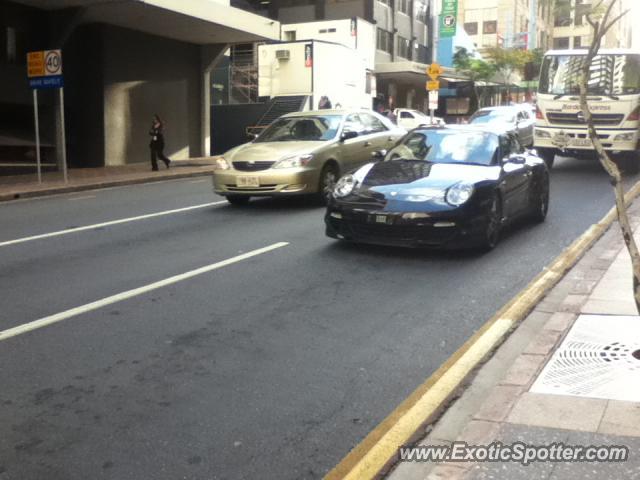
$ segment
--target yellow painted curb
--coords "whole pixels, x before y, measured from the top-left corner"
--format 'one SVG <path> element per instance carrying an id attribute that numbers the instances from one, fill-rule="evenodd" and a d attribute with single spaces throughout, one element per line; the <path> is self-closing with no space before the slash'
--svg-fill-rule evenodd
<path id="1" fill-rule="evenodd" d="M 598 223 L 590 227 L 489 320 L 421 385 L 408 397 L 335 467 L 325 476 L 325 480 L 365 480 L 379 478 L 386 469 L 396 462 L 399 447 L 409 444 L 420 434 L 422 428 L 438 416 L 450 400 L 461 388 L 468 377 L 504 340 L 513 329 L 563 277 L 581 257 L 605 232 L 617 217 L 615 205 Z M 640 181 L 624 195 L 627 205 L 640 194 Z"/>

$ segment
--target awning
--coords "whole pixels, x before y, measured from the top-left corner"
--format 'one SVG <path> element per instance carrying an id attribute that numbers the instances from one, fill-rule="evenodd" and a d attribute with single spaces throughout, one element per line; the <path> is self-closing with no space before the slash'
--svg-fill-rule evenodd
<path id="1" fill-rule="evenodd" d="M 393 62 L 377 63 L 375 66 L 375 73 L 377 77 L 383 80 L 392 80 L 399 83 L 410 84 L 424 88 L 425 81 L 429 80 L 426 74 L 427 64 L 418 63 L 418 62 L 407 61 L 405 62 Z M 445 88 L 449 83 L 462 82 L 469 82 L 468 78 L 458 73 L 454 69 L 447 67 L 443 67 L 443 73 L 438 79 Z"/>
<path id="2" fill-rule="evenodd" d="M 280 26 L 279 22 L 212 0 L 11 0 L 18 3 L 49 11 L 77 8 L 83 10 L 79 23 L 104 23 L 180 41 L 196 44 L 237 43 L 265 40 L 280 40 Z"/>

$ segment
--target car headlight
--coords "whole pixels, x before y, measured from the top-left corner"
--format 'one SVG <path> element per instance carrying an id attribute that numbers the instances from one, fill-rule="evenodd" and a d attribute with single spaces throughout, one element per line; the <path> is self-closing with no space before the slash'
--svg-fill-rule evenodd
<path id="1" fill-rule="evenodd" d="M 298 155 L 284 158 L 276 162 L 271 168 L 296 168 L 306 166 L 313 159 L 313 155 L 310 154 L 306 155 Z"/>
<path id="2" fill-rule="evenodd" d="M 543 130 L 535 129 L 535 136 L 542 138 L 550 138 L 551 136 L 552 135 L 548 132 Z"/>
<path id="3" fill-rule="evenodd" d="M 614 141 L 633 141 L 634 139 L 634 135 L 635 135 L 632 131 L 628 133 L 620 134 L 615 136 Z"/>
<path id="4" fill-rule="evenodd" d="M 467 202 L 472 195 L 474 191 L 473 185 L 462 183 L 458 183 L 448 188 L 445 198 L 446 202 L 454 206 L 459 206 Z"/>
<path id="5" fill-rule="evenodd" d="M 348 174 L 344 176 L 339 179 L 334 188 L 333 194 L 336 198 L 340 198 L 344 197 L 348 195 L 352 192 L 355 187 L 357 182 L 353 175 Z"/>
<path id="6" fill-rule="evenodd" d="M 226 170 L 230 169 L 230 165 L 229 164 L 224 157 L 218 157 L 220 158 L 216 159 L 216 168 L 222 170 Z"/>

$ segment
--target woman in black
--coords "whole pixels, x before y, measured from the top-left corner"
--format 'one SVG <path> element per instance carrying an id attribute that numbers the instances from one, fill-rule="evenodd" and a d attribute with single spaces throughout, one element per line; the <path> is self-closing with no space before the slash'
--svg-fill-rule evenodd
<path id="1" fill-rule="evenodd" d="M 168 169 L 170 165 L 170 159 L 165 156 L 163 151 L 164 149 L 163 124 L 159 116 L 155 114 L 152 120 L 152 124 L 149 133 L 151 137 L 151 141 L 149 145 L 150 149 L 152 169 L 154 171 L 158 171 L 157 158 L 160 158 L 165 164 Z"/>

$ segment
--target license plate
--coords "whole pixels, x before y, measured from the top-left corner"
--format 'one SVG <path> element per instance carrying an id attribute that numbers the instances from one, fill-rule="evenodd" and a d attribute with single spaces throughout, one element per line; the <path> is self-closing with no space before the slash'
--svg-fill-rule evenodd
<path id="1" fill-rule="evenodd" d="M 386 224 L 387 222 L 387 216 L 385 215 L 376 215 L 375 218 L 375 222 L 377 223 L 381 223 Z"/>
<path id="2" fill-rule="evenodd" d="M 260 186 L 259 177 L 255 176 L 243 176 L 241 177 L 237 177 L 236 179 L 236 183 L 237 187 L 258 187 Z"/>
<path id="3" fill-rule="evenodd" d="M 592 143 L 590 139 L 577 138 L 574 138 L 570 140 L 570 145 L 574 146 L 587 147 L 591 147 Z"/>

